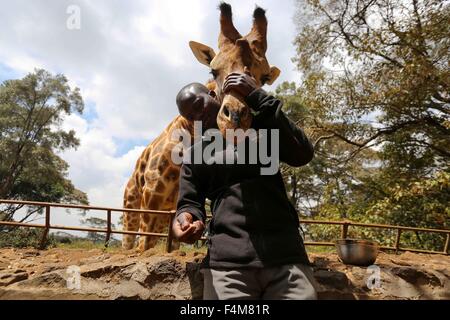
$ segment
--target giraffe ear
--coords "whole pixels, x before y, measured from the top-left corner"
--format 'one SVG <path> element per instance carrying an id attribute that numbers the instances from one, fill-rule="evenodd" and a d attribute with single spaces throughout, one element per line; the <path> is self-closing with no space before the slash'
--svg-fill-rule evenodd
<path id="1" fill-rule="evenodd" d="M 210 47 L 200 43 L 193 41 L 189 41 L 189 45 L 194 55 L 200 63 L 201 63 L 209 67 L 211 62 L 215 56 L 215 54 L 214 50 Z"/>

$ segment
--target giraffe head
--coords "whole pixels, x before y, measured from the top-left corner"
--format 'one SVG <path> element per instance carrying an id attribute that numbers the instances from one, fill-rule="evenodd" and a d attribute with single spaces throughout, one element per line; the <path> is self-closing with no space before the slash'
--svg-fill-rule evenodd
<path id="1" fill-rule="evenodd" d="M 215 86 L 214 90 L 221 106 L 217 116 L 217 125 L 225 138 L 225 130 L 230 129 L 248 129 L 251 125 L 252 116 L 249 108 L 245 103 L 243 97 L 238 96 L 234 93 L 224 94 L 222 89 L 226 76 L 233 72 L 246 73 L 254 77 L 259 87 L 265 84 L 272 84 L 280 74 L 280 70 L 276 67 L 269 65 L 265 55 L 267 48 L 267 21 L 264 10 L 257 6 L 253 14 L 253 25 L 251 31 L 244 37 L 237 31 L 232 22 L 232 11 L 230 5 L 222 2 L 219 7 L 220 11 L 220 32 L 218 40 L 218 44 L 219 52 L 216 54 L 214 50 L 208 46 L 197 42 L 191 41 L 189 44 L 195 56 L 199 62 L 209 67 L 214 78 Z"/>

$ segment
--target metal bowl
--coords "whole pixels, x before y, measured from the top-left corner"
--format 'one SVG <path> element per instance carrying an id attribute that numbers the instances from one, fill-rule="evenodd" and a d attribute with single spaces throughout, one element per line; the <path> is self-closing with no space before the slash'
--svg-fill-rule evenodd
<path id="1" fill-rule="evenodd" d="M 368 266 L 373 264 L 376 260 L 378 254 L 379 246 L 377 242 L 364 240 L 354 239 L 338 239 L 335 244 L 337 251 L 339 257 L 344 264 L 356 265 L 361 266 Z"/>

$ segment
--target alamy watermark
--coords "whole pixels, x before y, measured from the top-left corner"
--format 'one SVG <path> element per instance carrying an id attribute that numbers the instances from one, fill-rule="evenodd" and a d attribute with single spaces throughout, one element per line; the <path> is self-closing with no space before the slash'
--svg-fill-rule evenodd
<path id="1" fill-rule="evenodd" d="M 66 21 L 66 25 L 67 29 L 72 30 L 80 30 L 81 28 L 81 8 L 77 5 L 69 5 L 66 10 L 66 13 L 69 15 Z"/>
<path id="2" fill-rule="evenodd" d="M 171 158 L 174 163 L 179 165 L 183 163 L 206 164 L 261 164 L 260 171 L 261 175 L 272 175 L 278 172 L 279 166 L 279 129 L 262 129 L 256 130 L 251 128 L 244 131 L 243 129 L 226 129 L 225 140 L 220 130 L 216 129 L 209 129 L 204 132 L 202 132 L 202 121 L 194 121 L 194 139 L 187 130 L 181 129 L 177 129 L 172 132 L 172 139 L 180 142 L 172 149 Z M 201 143 L 202 139 L 206 144 Z"/>
<path id="3" fill-rule="evenodd" d="M 371 265 L 367 268 L 366 273 L 368 276 L 366 280 L 366 284 L 367 286 L 370 290 L 377 289 L 381 288 L 381 270 L 379 266 L 375 265 Z"/>
<path id="4" fill-rule="evenodd" d="M 66 280 L 66 285 L 68 289 L 73 290 L 77 290 L 81 289 L 81 272 L 80 267 L 75 265 L 70 265 L 66 270 L 66 274 L 67 272 L 68 276 Z"/>

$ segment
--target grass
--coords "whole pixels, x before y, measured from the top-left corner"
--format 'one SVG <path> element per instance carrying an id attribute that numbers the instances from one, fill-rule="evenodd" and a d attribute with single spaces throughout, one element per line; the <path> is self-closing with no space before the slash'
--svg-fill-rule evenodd
<path id="1" fill-rule="evenodd" d="M 121 250 L 120 242 L 115 243 L 111 245 L 106 248 L 105 247 L 103 242 L 95 242 L 88 240 L 76 240 L 69 243 L 57 243 L 55 248 L 72 249 L 82 249 L 89 250 L 96 249 L 103 250 L 107 252 L 116 252 Z M 187 254 L 192 254 L 196 252 L 202 253 L 206 254 L 208 248 L 204 245 L 199 248 L 195 247 L 197 246 L 181 243 L 180 247 L 178 250 Z M 335 248 L 330 246 L 306 246 L 307 253 L 336 253 Z M 166 244 L 165 240 L 161 240 L 152 250 L 156 253 L 162 254 L 166 253 Z"/>
<path id="2" fill-rule="evenodd" d="M 76 240 L 69 243 L 57 243 L 55 247 L 57 248 L 70 249 L 83 249 L 87 250 L 98 249 L 103 250 L 107 252 L 112 252 L 117 251 L 121 249 L 120 244 L 121 243 L 117 244 L 110 245 L 106 248 L 104 242 L 95 242 L 88 240 Z"/>
<path id="3" fill-rule="evenodd" d="M 57 243 L 54 247 L 58 248 L 67 249 L 83 249 L 88 250 L 97 249 L 102 250 L 108 252 L 116 252 L 121 250 L 120 242 L 114 243 L 106 248 L 105 247 L 103 242 L 95 242 L 88 240 L 75 240 L 69 243 Z M 195 246 L 182 243 L 178 250 L 186 253 L 187 254 L 192 254 L 196 252 L 205 253 L 205 255 L 207 250 L 205 245 L 199 248 L 195 247 Z M 166 240 L 162 240 L 151 250 L 157 254 L 162 254 L 166 253 Z"/>
<path id="4" fill-rule="evenodd" d="M 205 246 L 204 245 L 199 248 L 195 247 L 194 245 L 190 245 L 182 243 L 179 250 L 186 253 L 187 254 L 198 252 L 206 254 L 207 250 L 207 247 Z"/>
<path id="5" fill-rule="evenodd" d="M 307 253 L 336 253 L 336 251 L 335 247 L 329 246 L 311 246 L 310 245 L 306 246 Z"/>

